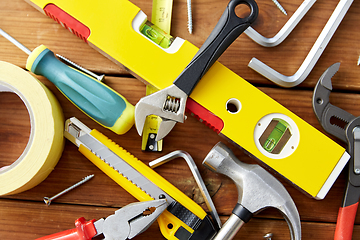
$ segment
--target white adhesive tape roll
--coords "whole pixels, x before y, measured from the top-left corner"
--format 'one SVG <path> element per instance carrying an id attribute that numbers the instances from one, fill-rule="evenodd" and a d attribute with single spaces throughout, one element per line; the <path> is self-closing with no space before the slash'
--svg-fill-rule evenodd
<path id="1" fill-rule="evenodd" d="M 17 94 L 24 103 L 29 113 L 31 127 L 29 140 L 24 151 L 18 159 L 10 165 L 0 169 L 0 195 L 9 195 L 25 191 L 37 185 L 47 177 L 56 165 L 61 156 L 64 146 L 63 130 L 64 126 L 64 119 L 61 107 L 55 96 L 51 93 L 49 89 L 29 73 L 22 69 L 9 63 L 0 61 L 0 92 L 13 92 Z"/>

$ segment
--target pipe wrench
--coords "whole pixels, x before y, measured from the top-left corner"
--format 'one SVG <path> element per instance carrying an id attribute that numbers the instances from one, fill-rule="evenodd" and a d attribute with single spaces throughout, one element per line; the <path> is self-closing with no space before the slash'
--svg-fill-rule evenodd
<path id="1" fill-rule="evenodd" d="M 199 81 L 214 63 L 234 40 L 243 32 L 256 20 L 258 13 L 258 7 L 255 1 L 251 0 L 231 0 L 214 29 L 191 61 L 170 86 L 148 96 L 142 98 L 135 106 L 135 123 L 138 132 L 141 136 L 147 115 L 156 115 L 163 118 L 156 137 L 156 141 L 160 140 L 168 134 L 178 121 L 184 123 L 186 102 L 187 98 L 191 93 Z M 246 4 L 250 8 L 250 12 L 249 16 L 242 18 L 238 17 L 235 12 L 235 8 L 241 4 Z"/>
<path id="2" fill-rule="evenodd" d="M 339 210 L 334 240 L 351 240 L 352 236 L 354 222 L 359 202 L 360 194 L 360 116 L 356 117 L 344 110 L 329 103 L 329 96 L 332 90 L 332 86 L 331 79 L 338 70 L 340 66 L 340 63 L 336 63 L 331 66 L 323 73 L 315 87 L 312 102 L 314 111 L 318 119 L 325 131 L 338 138 L 347 144 L 347 150 L 350 155 L 350 159 L 348 165 L 348 177 L 342 205 Z"/>
<path id="3" fill-rule="evenodd" d="M 57 233 L 39 238 L 36 240 L 53 240 L 58 239 L 64 240 L 69 239 L 90 240 L 103 234 L 104 239 L 113 239 L 122 240 L 131 239 L 148 229 L 151 225 L 161 214 L 165 210 L 168 205 L 165 199 L 160 200 L 155 200 L 144 202 L 140 202 L 129 204 L 116 211 L 111 215 L 104 219 L 95 220 L 95 219 L 86 222 L 85 218 L 81 217 L 75 221 L 76 228 Z"/>

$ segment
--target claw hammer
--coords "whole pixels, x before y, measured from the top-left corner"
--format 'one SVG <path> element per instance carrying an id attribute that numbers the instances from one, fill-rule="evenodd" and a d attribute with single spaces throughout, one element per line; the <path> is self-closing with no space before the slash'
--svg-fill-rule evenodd
<path id="1" fill-rule="evenodd" d="M 232 239 L 244 224 L 250 220 L 252 216 L 266 208 L 272 207 L 278 209 L 282 214 L 287 222 L 290 229 L 291 240 L 301 240 L 301 230 L 300 217 L 297 209 L 291 197 L 283 185 L 273 176 L 257 164 L 247 164 L 238 160 L 230 149 L 223 143 L 219 142 L 208 154 L 202 164 L 214 172 L 223 174 L 232 179 L 236 185 L 238 192 L 238 202 L 233 210 L 231 215 L 217 234 L 212 240 Z"/>

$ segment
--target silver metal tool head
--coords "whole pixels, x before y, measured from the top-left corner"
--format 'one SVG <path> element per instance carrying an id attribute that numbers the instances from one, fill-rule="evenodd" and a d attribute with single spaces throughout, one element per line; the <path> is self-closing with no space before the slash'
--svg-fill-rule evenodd
<path id="1" fill-rule="evenodd" d="M 315 87 L 312 100 L 314 113 L 321 124 L 325 131 L 337 137 L 345 142 L 347 141 L 346 134 L 344 130 L 344 126 L 342 128 L 339 123 L 343 123 L 342 125 L 345 125 L 355 118 L 353 115 L 347 112 L 340 108 L 330 104 L 329 97 L 332 90 L 332 84 L 331 79 L 339 69 L 341 63 L 335 63 L 326 70 L 319 79 Z M 331 120 L 337 119 L 335 122 Z M 334 124 L 336 121 L 338 124 Z"/>
<path id="2" fill-rule="evenodd" d="M 145 231 L 159 216 L 168 206 L 167 200 L 163 199 L 149 201 L 133 203 L 126 206 L 118 210 L 112 215 L 106 218 L 103 224 L 102 229 L 106 240 L 120 240 L 131 239 L 141 233 Z"/>
<path id="3" fill-rule="evenodd" d="M 136 104 L 135 109 L 135 125 L 139 135 L 142 135 L 145 122 L 147 115 L 156 115 L 162 118 L 163 121 L 160 124 L 156 139 L 154 140 L 158 141 L 165 137 L 172 129 L 175 125 L 177 121 L 183 123 L 185 118 L 185 110 L 187 95 L 175 85 L 171 85 L 171 86 L 147 96 L 140 99 L 140 101 Z"/>
<path id="4" fill-rule="evenodd" d="M 228 147 L 224 144 L 220 142 L 211 150 L 204 160 L 203 164 L 211 170 L 225 175 L 231 178 L 236 184 L 238 191 L 238 203 L 244 207 L 253 214 L 256 214 L 266 208 L 272 207 L 278 209 L 283 215 L 289 226 L 291 238 L 297 240 L 301 239 L 301 230 L 300 217 L 296 206 L 291 197 L 283 185 L 273 176 L 258 165 L 254 164 L 247 164 L 239 161 Z"/>

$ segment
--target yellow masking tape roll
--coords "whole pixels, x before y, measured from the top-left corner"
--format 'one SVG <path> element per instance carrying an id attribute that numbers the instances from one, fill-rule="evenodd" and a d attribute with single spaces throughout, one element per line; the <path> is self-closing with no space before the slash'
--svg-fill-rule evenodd
<path id="1" fill-rule="evenodd" d="M 9 63 L 0 61 L 0 92 L 13 92 L 17 94 L 24 103 L 29 113 L 31 129 L 28 143 L 24 151 L 18 159 L 10 165 L 0 169 L 0 195 L 8 195 L 18 193 L 29 189 L 37 185 L 47 177 L 56 165 L 61 156 L 64 146 L 63 130 L 64 126 L 64 119 L 61 107 L 57 100 L 47 87 L 23 69 Z"/>

